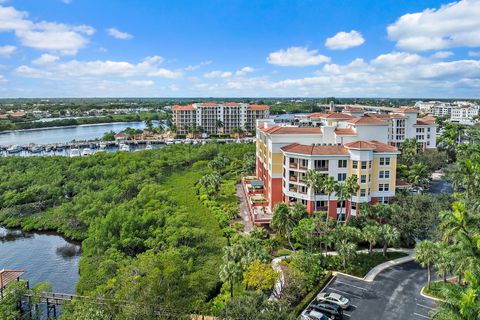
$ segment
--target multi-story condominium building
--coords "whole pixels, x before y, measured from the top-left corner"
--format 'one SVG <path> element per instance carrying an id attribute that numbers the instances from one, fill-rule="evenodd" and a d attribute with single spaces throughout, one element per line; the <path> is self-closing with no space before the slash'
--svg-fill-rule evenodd
<path id="1" fill-rule="evenodd" d="M 474 124 L 474 117 L 479 116 L 480 106 L 470 102 L 464 101 L 456 101 L 451 103 L 438 101 L 432 101 L 426 102 L 418 101 L 415 106 L 422 112 L 431 114 L 435 116 L 444 116 L 448 118 L 451 122 L 457 122 L 465 124 Z"/>
<path id="2" fill-rule="evenodd" d="M 401 152 L 397 148 L 405 139 L 416 138 L 422 148 L 426 149 L 435 148 L 436 135 L 435 124 L 433 117 L 418 118 L 416 109 L 403 108 L 392 114 L 365 113 L 360 110 L 346 110 L 340 113 L 314 113 L 302 118 L 297 125 L 276 124 L 273 120 L 258 121 L 257 130 L 256 177 L 263 182 L 263 191 L 271 211 L 278 202 L 300 202 L 306 205 L 308 212 L 325 211 L 334 219 L 343 220 L 357 214 L 361 203 L 389 202 L 391 198 L 395 196 L 397 155 Z M 319 193 L 307 186 L 306 175 L 308 170 L 314 170 L 332 177 L 340 183 L 349 177 L 355 175 L 359 184 L 359 191 L 346 201 L 339 201 L 335 194 L 330 195 Z"/>
<path id="3" fill-rule="evenodd" d="M 233 103 L 235 102 L 219 103 L 210 102 L 206 103 L 199 103 L 183 106 L 176 105 L 172 107 L 173 119 L 173 123 L 176 127 L 177 134 L 186 134 L 196 128 L 207 134 L 229 134 L 237 130 L 253 131 L 257 120 L 269 118 L 269 108 L 265 105 L 252 105 L 244 103 Z"/>

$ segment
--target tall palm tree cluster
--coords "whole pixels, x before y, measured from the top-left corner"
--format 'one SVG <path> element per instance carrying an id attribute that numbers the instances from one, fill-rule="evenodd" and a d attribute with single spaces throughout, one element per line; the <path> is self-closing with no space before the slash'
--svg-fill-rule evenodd
<path id="1" fill-rule="evenodd" d="M 480 319 L 480 213 L 479 209 L 480 199 L 480 163 L 479 144 L 472 144 L 468 145 L 462 144 L 455 148 L 456 161 L 451 175 L 454 185 L 459 192 L 455 194 L 456 201 L 452 204 L 452 210 L 440 212 L 441 222 L 437 229 L 437 238 L 433 240 L 428 240 L 418 243 L 415 249 L 416 260 L 428 269 L 428 287 L 430 287 L 431 277 L 430 273 L 432 268 L 442 277 L 444 283 L 439 292 L 441 298 L 440 307 L 432 312 L 433 319 L 446 320 L 466 319 L 467 320 Z M 454 276 L 452 283 L 447 283 L 448 274 Z"/>
<path id="2" fill-rule="evenodd" d="M 350 204 L 354 195 L 356 195 L 359 189 L 358 181 L 356 176 L 352 176 L 348 177 L 345 181 L 341 183 L 337 183 L 334 178 L 326 174 L 323 174 L 315 170 L 308 170 L 305 177 L 305 181 L 307 186 L 313 190 L 315 194 L 327 194 L 328 198 L 327 199 L 328 207 L 327 212 L 330 212 L 330 200 L 332 195 L 335 194 L 338 201 L 345 202 L 345 205 L 341 207 L 341 212 L 338 217 L 338 221 L 342 221 L 345 216 L 346 212 L 344 212 L 346 205 L 346 201 L 350 199 Z"/>

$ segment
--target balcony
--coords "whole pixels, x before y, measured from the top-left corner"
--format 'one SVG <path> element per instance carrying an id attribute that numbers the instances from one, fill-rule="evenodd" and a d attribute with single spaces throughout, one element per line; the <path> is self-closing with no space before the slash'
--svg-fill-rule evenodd
<path id="1" fill-rule="evenodd" d="M 291 163 L 289 164 L 289 168 L 296 169 L 298 169 L 298 163 L 294 162 L 296 163 Z"/>
<path id="2" fill-rule="evenodd" d="M 297 193 L 298 189 L 299 188 L 294 187 L 290 187 L 289 190 L 290 192 L 294 192 Z"/>
<path id="3" fill-rule="evenodd" d="M 298 182 L 298 177 L 296 176 L 290 176 L 289 179 L 289 181 L 294 182 Z"/>
<path id="4" fill-rule="evenodd" d="M 299 167 L 300 170 L 307 170 L 308 168 L 308 166 L 300 164 Z"/>
<path id="5" fill-rule="evenodd" d="M 315 170 L 318 171 L 324 172 L 329 170 L 328 166 L 324 166 L 326 167 L 315 167 Z"/>

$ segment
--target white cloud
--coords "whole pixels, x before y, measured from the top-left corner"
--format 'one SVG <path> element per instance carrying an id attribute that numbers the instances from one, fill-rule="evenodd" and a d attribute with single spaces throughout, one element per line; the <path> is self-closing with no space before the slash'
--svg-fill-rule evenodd
<path id="1" fill-rule="evenodd" d="M 54 55 L 48 54 L 42 54 L 40 57 L 32 61 L 33 64 L 41 65 L 51 63 L 56 61 L 59 60 L 59 57 Z"/>
<path id="2" fill-rule="evenodd" d="M 28 13 L 23 11 L 19 11 L 12 7 L 8 7 L 0 6 L 0 32 L 13 32 L 23 45 L 29 47 L 41 50 L 54 51 L 66 55 L 76 54 L 78 50 L 86 46 L 89 41 L 89 37 L 94 34 L 95 29 L 86 25 L 69 25 L 60 23 L 43 21 L 39 22 L 34 22 L 28 19 Z"/>
<path id="3" fill-rule="evenodd" d="M 72 0 L 60 0 L 65 4 L 71 4 L 72 2 Z"/>
<path id="4" fill-rule="evenodd" d="M 362 45 L 365 41 L 361 33 L 355 30 L 351 30 L 350 32 L 339 32 L 334 36 L 326 40 L 325 45 L 329 48 L 333 50 L 342 50 Z"/>
<path id="5" fill-rule="evenodd" d="M 480 57 L 480 51 L 469 51 L 468 54 L 470 57 Z"/>
<path id="6" fill-rule="evenodd" d="M 447 58 L 454 55 L 454 53 L 450 51 L 439 51 L 435 53 L 431 56 L 434 58 L 442 59 Z"/>
<path id="7" fill-rule="evenodd" d="M 210 65 L 213 62 L 210 60 L 206 61 L 203 61 L 198 64 L 194 65 L 190 65 L 184 68 L 185 71 L 194 71 L 204 66 Z"/>
<path id="8" fill-rule="evenodd" d="M 0 75 L 0 83 L 6 83 L 7 82 L 6 78 L 2 75 Z"/>
<path id="9" fill-rule="evenodd" d="M 226 71 L 220 71 L 216 70 L 204 74 L 204 77 L 209 79 L 218 78 L 228 78 L 232 76 L 232 72 Z"/>
<path id="10" fill-rule="evenodd" d="M 149 87 L 154 85 L 155 83 L 154 81 L 150 80 L 128 80 L 127 83 L 135 86 L 144 87 Z"/>
<path id="11" fill-rule="evenodd" d="M 396 41 L 396 46 L 401 49 L 415 51 L 438 50 L 449 48 L 462 47 L 476 47 L 480 46 L 480 11 L 480 1 L 476 0 L 464 0 L 444 5 L 437 9 L 427 9 L 421 12 L 406 14 L 402 16 L 394 23 L 387 28 L 388 36 L 390 40 Z"/>
<path id="12" fill-rule="evenodd" d="M 56 56 L 43 56 L 36 60 L 38 67 L 34 68 L 29 66 L 23 65 L 17 68 L 16 72 L 21 75 L 34 78 L 43 77 L 54 80 L 71 78 L 76 79 L 83 78 L 96 78 L 108 76 L 113 77 L 126 77 L 141 76 L 156 77 L 172 79 L 177 79 L 182 77 L 182 72 L 159 67 L 164 59 L 159 56 L 155 56 L 147 57 L 137 64 L 133 64 L 129 62 L 123 61 L 102 60 L 86 61 L 71 60 L 67 62 L 56 63 Z"/>
<path id="13" fill-rule="evenodd" d="M 9 57 L 16 51 L 16 47 L 11 45 L 6 45 L 4 46 L 0 46 L 0 57 L 4 58 L 8 58 Z"/>
<path id="14" fill-rule="evenodd" d="M 238 76 L 245 76 L 246 74 L 254 72 L 255 70 L 254 68 L 247 66 L 245 67 L 244 67 L 236 71 L 235 75 Z"/>
<path id="15" fill-rule="evenodd" d="M 107 28 L 107 33 L 111 36 L 117 39 L 124 40 L 128 40 L 133 38 L 133 35 L 130 34 L 126 32 L 123 32 L 115 28 L 109 28 L 108 30 Z"/>
<path id="16" fill-rule="evenodd" d="M 293 66 L 297 67 L 310 66 L 318 65 L 322 63 L 329 62 L 330 58 L 324 55 L 318 54 L 318 50 L 309 50 L 303 47 L 291 47 L 286 50 L 282 49 L 278 51 L 270 53 L 266 60 L 269 64 L 283 66 Z"/>
<path id="17" fill-rule="evenodd" d="M 392 52 L 394 53 L 383 54 L 376 57 L 372 62 L 373 65 L 389 67 L 401 65 L 409 65 L 418 63 L 421 59 L 421 56 L 404 52 Z"/>

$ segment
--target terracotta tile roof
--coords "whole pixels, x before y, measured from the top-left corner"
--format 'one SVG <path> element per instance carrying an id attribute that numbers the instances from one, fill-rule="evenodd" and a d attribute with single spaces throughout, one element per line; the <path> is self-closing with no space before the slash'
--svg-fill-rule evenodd
<path id="1" fill-rule="evenodd" d="M 352 128 L 336 128 L 334 132 L 335 132 L 336 135 L 357 135 L 356 131 Z"/>
<path id="2" fill-rule="evenodd" d="M 196 109 L 192 106 L 194 105 L 187 105 L 183 106 L 179 105 L 176 105 L 172 106 L 172 108 L 173 111 L 190 110 L 194 110 Z"/>
<path id="3" fill-rule="evenodd" d="M 295 127 L 275 126 L 274 126 L 262 129 L 264 133 L 273 134 L 322 134 L 321 128 L 319 127 Z"/>
<path id="4" fill-rule="evenodd" d="M 23 270 L 17 270 L 3 269 L 1 270 L 0 271 L 0 288 L 2 289 L 9 283 L 13 281 L 14 281 L 25 273 L 25 271 Z"/>
<path id="5" fill-rule="evenodd" d="M 436 120 L 434 116 L 428 115 L 424 117 L 419 119 L 420 121 L 431 124 L 435 124 L 436 122 Z"/>
<path id="6" fill-rule="evenodd" d="M 383 114 L 385 113 L 366 113 L 365 116 L 382 119 L 399 118 L 406 118 L 406 116 L 401 114 L 395 113 Z"/>
<path id="7" fill-rule="evenodd" d="M 270 108 L 266 105 L 250 105 L 248 108 L 248 110 L 267 110 Z"/>
<path id="8" fill-rule="evenodd" d="M 237 106 L 241 106 L 241 103 L 235 102 L 227 102 L 223 104 L 226 106 L 232 107 Z"/>
<path id="9" fill-rule="evenodd" d="M 201 106 L 206 107 L 214 107 L 219 105 L 218 103 L 214 102 L 204 102 L 206 103 L 201 103 Z"/>
<path id="10" fill-rule="evenodd" d="M 426 121 L 425 121 L 421 119 L 417 119 L 417 121 L 415 125 L 420 126 L 429 126 L 434 124 L 434 122 Z"/>
<path id="11" fill-rule="evenodd" d="M 375 152 L 392 152 L 396 153 L 399 151 L 396 147 L 382 143 L 378 141 L 374 140 L 370 140 L 368 141 L 356 141 L 351 143 L 345 144 L 346 149 L 347 148 L 356 149 L 364 149 L 368 150 L 369 149 L 374 151 Z"/>
<path id="12" fill-rule="evenodd" d="M 332 112 L 334 113 L 312 113 L 308 115 L 309 118 L 313 118 L 332 119 L 350 119 L 354 118 L 354 117 L 348 114 L 342 113 L 336 113 Z"/>
<path id="13" fill-rule="evenodd" d="M 285 152 L 301 154 L 312 155 L 349 155 L 348 151 L 345 147 L 337 145 L 333 146 L 321 146 L 303 145 L 296 143 L 285 146 L 280 149 Z"/>
<path id="14" fill-rule="evenodd" d="M 357 117 L 359 118 L 354 118 L 347 121 L 349 123 L 359 125 L 369 125 L 378 124 L 383 125 L 383 124 L 387 125 L 388 124 L 386 121 L 373 117 Z"/>
<path id="15" fill-rule="evenodd" d="M 396 109 L 397 112 L 406 113 L 418 113 L 418 111 L 416 109 L 407 107 L 404 107 Z"/>

